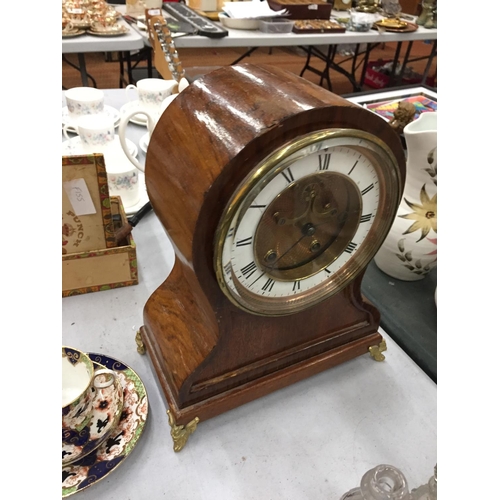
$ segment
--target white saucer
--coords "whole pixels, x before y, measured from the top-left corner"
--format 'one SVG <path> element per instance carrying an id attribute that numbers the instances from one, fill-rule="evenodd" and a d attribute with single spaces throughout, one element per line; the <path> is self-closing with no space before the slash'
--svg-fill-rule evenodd
<path id="1" fill-rule="evenodd" d="M 138 179 L 139 179 L 139 183 L 140 199 L 138 203 L 132 206 L 124 206 L 124 210 L 127 216 L 131 216 L 135 214 L 140 209 L 149 201 L 149 198 L 146 189 L 145 178 L 143 172 L 139 172 Z"/>
<path id="2" fill-rule="evenodd" d="M 77 136 L 68 140 L 67 140 L 62 143 L 62 155 L 68 156 L 70 155 L 74 155 L 89 154 L 88 150 L 83 147 L 81 139 L 79 136 Z M 117 153 L 121 152 L 125 158 L 127 162 L 129 162 L 122 150 L 119 138 L 118 136 L 115 136 L 112 144 L 107 148 L 110 148 L 109 151 L 114 157 Z M 130 140 L 126 139 L 130 154 L 135 157 L 136 157 L 138 153 L 138 149 L 136 145 Z M 106 150 L 104 150 L 105 160 L 106 162 Z M 94 151 L 97 152 L 102 152 L 100 151 Z"/>
<path id="3" fill-rule="evenodd" d="M 62 129 L 66 125 L 68 125 L 68 132 L 76 133 L 76 126 L 73 117 L 70 116 L 67 106 L 62 108 Z M 115 127 L 119 126 L 120 118 L 120 114 L 117 109 L 107 105 L 104 105 L 103 113 L 108 115 L 113 118 Z"/>
<path id="4" fill-rule="evenodd" d="M 141 150 L 145 153 L 147 153 L 147 149 L 149 144 L 150 138 L 149 133 L 145 133 L 139 140 L 139 146 Z"/>
<path id="5" fill-rule="evenodd" d="M 120 109 L 121 117 L 135 110 L 139 111 L 142 109 L 141 104 L 139 100 L 135 100 L 127 103 L 123 105 Z M 142 126 L 147 126 L 147 119 L 146 115 L 142 114 L 138 114 L 133 116 L 130 120 L 130 122 Z"/>

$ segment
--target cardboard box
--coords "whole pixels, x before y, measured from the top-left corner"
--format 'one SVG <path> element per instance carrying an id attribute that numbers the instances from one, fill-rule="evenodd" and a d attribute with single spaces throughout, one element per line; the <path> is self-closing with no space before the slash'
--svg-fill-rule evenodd
<path id="1" fill-rule="evenodd" d="M 105 248 L 76 253 L 69 253 L 62 256 L 62 296 L 65 297 L 138 284 L 136 246 L 133 238 L 130 234 L 126 239 L 126 244 L 112 248 Z M 114 217 L 119 216 L 120 224 L 125 224 L 127 220 L 120 197 L 110 197 L 111 212 Z"/>
<path id="2" fill-rule="evenodd" d="M 286 16 L 286 19 L 292 20 L 313 19 L 330 19 L 332 8 L 332 4 L 327 2 L 324 0 L 268 0 L 268 4 L 271 9 L 275 11 L 281 11 L 279 10 L 287 9 L 290 14 Z"/>
<path id="3" fill-rule="evenodd" d="M 103 154 L 90 154 L 84 155 L 62 156 L 62 255 L 66 254 L 87 251 L 99 248 L 108 248 L 116 245 L 110 202 L 107 176 Z"/>

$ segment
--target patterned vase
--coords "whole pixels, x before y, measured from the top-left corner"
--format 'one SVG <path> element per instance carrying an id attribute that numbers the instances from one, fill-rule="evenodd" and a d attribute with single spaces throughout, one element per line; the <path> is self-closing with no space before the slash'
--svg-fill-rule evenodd
<path id="1" fill-rule="evenodd" d="M 407 125 L 403 130 L 407 146 L 407 164 L 406 181 L 402 199 L 394 222 L 387 237 L 375 257 L 375 263 L 383 272 L 397 279 L 408 281 L 422 280 L 437 264 L 437 112 L 428 112 L 420 114 L 419 118 Z"/>

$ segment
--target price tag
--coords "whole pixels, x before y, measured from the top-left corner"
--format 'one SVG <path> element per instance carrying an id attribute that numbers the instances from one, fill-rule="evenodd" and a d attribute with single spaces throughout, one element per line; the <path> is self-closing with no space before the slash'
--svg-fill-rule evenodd
<path id="1" fill-rule="evenodd" d="M 77 216 L 95 214 L 96 210 L 88 189 L 84 179 L 82 178 L 63 182 L 63 188 L 65 191 L 72 206 L 74 212 Z"/>
<path id="2" fill-rule="evenodd" d="M 157 16 L 162 15 L 162 10 L 157 8 L 147 9 L 147 15 L 152 17 L 153 16 Z"/>
<path id="3" fill-rule="evenodd" d="M 312 5 L 308 5 L 308 10 L 318 10 L 318 5 L 316 4 L 310 4 Z"/>

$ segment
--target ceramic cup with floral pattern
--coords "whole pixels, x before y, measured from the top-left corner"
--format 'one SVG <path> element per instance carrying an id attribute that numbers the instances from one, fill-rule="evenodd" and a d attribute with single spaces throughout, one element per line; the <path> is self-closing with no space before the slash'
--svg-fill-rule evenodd
<path id="1" fill-rule="evenodd" d="M 63 345 L 62 350 L 62 438 L 65 442 L 68 436 L 81 431 L 86 428 L 92 416 L 92 403 L 97 393 L 96 389 L 106 388 L 115 383 L 116 375 L 114 371 L 105 368 L 95 371 L 91 360 L 83 351 Z"/>
<path id="2" fill-rule="evenodd" d="M 113 118 L 105 114 L 83 116 L 77 120 L 77 132 L 80 138 L 83 149 L 90 153 L 104 153 L 114 141 L 115 135 L 115 128 Z M 70 140 L 69 131 L 71 131 L 71 124 L 66 124 L 63 129 L 64 134 L 68 140 Z"/>
<path id="3" fill-rule="evenodd" d="M 69 116 L 74 119 L 78 119 L 82 116 L 95 114 L 103 112 L 104 108 L 104 94 L 102 90 L 90 87 L 75 87 L 65 91 L 64 93 L 68 110 Z"/>
<path id="4" fill-rule="evenodd" d="M 173 90 L 178 88 L 178 83 L 174 80 L 165 80 L 157 78 L 148 78 L 137 81 L 136 85 L 129 84 L 126 88 L 126 93 L 129 97 L 132 89 L 136 90 L 140 106 L 141 107 L 151 112 L 157 112 L 164 99 L 172 94 Z"/>
<path id="5" fill-rule="evenodd" d="M 137 204 L 140 200 L 139 170 L 128 162 L 122 150 L 117 148 L 117 151 L 112 154 L 106 161 L 106 166 L 109 194 L 112 196 L 120 196 L 122 202 L 125 208 L 131 207 Z"/>

